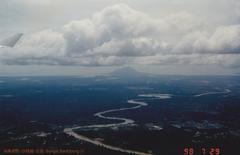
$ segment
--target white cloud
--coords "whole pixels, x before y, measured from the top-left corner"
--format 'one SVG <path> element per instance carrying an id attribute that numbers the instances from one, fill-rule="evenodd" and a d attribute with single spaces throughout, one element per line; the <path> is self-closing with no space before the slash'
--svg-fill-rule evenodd
<path id="1" fill-rule="evenodd" d="M 189 34 L 183 37 L 183 39 L 179 42 L 177 44 L 174 50 L 177 52 L 188 53 L 212 53 L 219 54 L 223 53 L 228 54 L 233 53 L 240 54 L 240 25 L 231 25 L 229 26 L 220 26 L 216 28 L 215 32 L 211 33 L 205 31 L 201 32 L 197 31 Z"/>
<path id="2" fill-rule="evenodd" d="M 188 55 L 190 54 L 184 55 L 177 55 L 173 54 L 175 55 L 157 55 L 149 57 L 142 57 L 134 60 L 133 64 L 146 65 L 160 65 L 158 66 L 167 65 L 185 65 L 186 67 L 188 66 L 195 65 L 193 66 L 205 65 L 209 66 L 210 65 L 217 65 L 222 67 L 233 68 L 239 68 L 240 64 L 240 55 L 225 54 L 221 55 L 203 54 L 205 55 L 199 54 L 194 54 Z"/>
<path id="3" fill-rule="evenodd" d="M 108 7 L 97 13 L 91 18 L 71 22 L 65 25 L 58 31 L 49 29 L 26 35 L 18 46 L 13 49 L 7 49 L 0 51 L 0 62 L 6 64 L 36 64 L 59 65 L 107 66 L 110 65 L 120 65 L 128 63 L 133 64 L 217 64 L 236 67 L 240 65 L 238 62 L 240 51 L 240 25 L 220 25 L 213 29 L 208 26 L 189 13 L 183 12 L 173 14 L 160 19 L 155 19 L 142 12 L 135 10 L 124 4 L 119 4 Z"/>

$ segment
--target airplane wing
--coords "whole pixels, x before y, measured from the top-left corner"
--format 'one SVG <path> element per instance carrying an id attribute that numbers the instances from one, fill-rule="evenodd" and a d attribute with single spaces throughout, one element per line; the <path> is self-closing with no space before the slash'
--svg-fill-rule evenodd
<path id="1" fill-rule="evenodd" d="M 22 36 L 24 34 L 20 33 L 18 34 L 16 34 L 12 36 L 1 41 L 0 42 L 0 48 L 5 47 L 14 47 L 18 41 Z"/>

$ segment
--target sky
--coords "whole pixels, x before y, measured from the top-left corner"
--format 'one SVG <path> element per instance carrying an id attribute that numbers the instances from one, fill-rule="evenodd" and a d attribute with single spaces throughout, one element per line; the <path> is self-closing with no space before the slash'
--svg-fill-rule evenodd
<path id="1" fill-rule="evenodd" d="M 0 40 L 17 33 L 24 33 L 24 36 L 14 48 L 0 48 L 0 76 L 17 75 L 93 75 L 108 72 L 120 67 L 127 66 L 131 66 L 141 71 L 149 72 L 159 74 L 204 75 L 231 75 L 240 73 L 240 0 L 234 0 L 159 0 L 67 0 L 0 0 Z"/>

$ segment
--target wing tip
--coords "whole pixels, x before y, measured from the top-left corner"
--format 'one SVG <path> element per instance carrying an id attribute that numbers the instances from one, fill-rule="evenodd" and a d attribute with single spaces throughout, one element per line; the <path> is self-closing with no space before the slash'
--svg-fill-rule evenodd
<path id="1" fill-rule="evenodd" d="M 5 39 L 0 42 L 0 46 L 10 47 L 14 47 L 23 35 L 23 33 L 18 33 L 16 34 L 11 36 Z"/>

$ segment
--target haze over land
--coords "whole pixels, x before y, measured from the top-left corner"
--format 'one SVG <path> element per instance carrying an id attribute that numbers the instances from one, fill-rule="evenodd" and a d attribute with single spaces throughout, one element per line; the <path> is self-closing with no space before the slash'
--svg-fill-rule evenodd
<path id="1" fill-rule="evenodd" d="M 240 143 L 239 117 L 240 83 L 238 76 L 160 76 L 137 71 L 129 67 L 120 69 L 107 74 L 93 77 L 71 76 L 45 76 L 23 77 L 0 77 L 0 132 L 0 152 L 5 148 L 11 147 L 38 148 L 79 148 L 85 150 L 85 155 L 106 155 L 132 153 L 140 155 L 153 154 L 164 154 L 172 155 L 181 154 L 186 146 L 194 146 L 197 151 L 201 151 L 202 146 L 206 148 L 220 146 L 222 154 L 234 154 L 237 150 Z"/>

